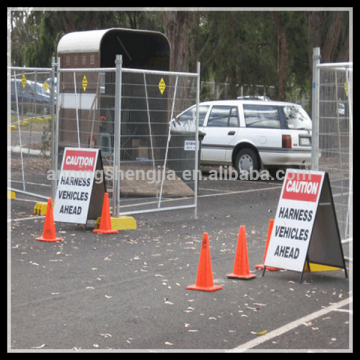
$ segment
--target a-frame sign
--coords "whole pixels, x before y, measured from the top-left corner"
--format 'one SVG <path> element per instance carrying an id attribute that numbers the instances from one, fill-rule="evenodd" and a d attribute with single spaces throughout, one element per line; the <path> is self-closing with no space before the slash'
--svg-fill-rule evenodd
<path id="1" fill-rule="evenodd" d="M 63 158 L 59 180 L 54 203 L 54 220 L 57 222 L 63 222 L 81 224 L 86 224 L 88 219 L 96 219 L 101 216 L 103 198 L 106 191 L 105 182 L 102 176 L 101 181 L 94 181 L 94 177 L 98 174 L 103 175 L 103 167 L 101 157 L 101 150 L 89 148 L 65 148 Z"/>
<path id="2" fill-rule="evenodd" d="M 347 278 L 347 272 L 345 264 L 336 214 L 328 174 L 325 172 L 288 169 L 283 184 L 272 232 L 264 265 L 263 276 L 267 266 L 301 272 L 300 282 L 302 282 L 303 272 L 309 263 L 343 268 Z"/>

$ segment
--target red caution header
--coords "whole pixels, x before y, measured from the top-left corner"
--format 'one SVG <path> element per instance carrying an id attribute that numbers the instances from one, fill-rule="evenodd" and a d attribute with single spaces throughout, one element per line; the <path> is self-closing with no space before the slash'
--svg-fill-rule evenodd
<path id="1" fill-rule="evenodd" d="M 294 177 L 295 178 L 288 177 L 285 184 L 282 198 L 285 199 L 303 201 L 316 202 L 319 193 L 322 176 L 320 175 L 311 174 L 300 178 Z"/>

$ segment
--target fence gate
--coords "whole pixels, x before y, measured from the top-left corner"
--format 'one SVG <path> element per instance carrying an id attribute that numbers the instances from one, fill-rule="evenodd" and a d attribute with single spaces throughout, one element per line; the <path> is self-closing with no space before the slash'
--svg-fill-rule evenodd
<path id="1" fill-rule="evenodd" d="M 325 171 L 329 174 L 342 243 L 352 241 L 352 208 L 353 186 L 352 182 L 353 168 L 353 149 L 352 145 L 353 129 L 353 66 L 352 62 L 346 63 L 328 63 L 320 64 L 320 49 L 315 47 L 314 52 L 313 80 L 315 90 L 313 94 L 313 126 L 312 169 Z"/>

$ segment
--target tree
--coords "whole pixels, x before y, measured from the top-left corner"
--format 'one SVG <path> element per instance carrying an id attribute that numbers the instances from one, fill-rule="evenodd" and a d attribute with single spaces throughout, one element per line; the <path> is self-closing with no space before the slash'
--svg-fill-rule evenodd
<path id="1" fill-rule="evenodd" d="M 196 71 L 197 60 L 201 62 L 201 78 L 214 80 L 218 83 L 229 83 L 228 90 L 223 96 L 235 99 L 241 86 L 252 85 L 276 86 L 275 99 L 287 100 L 295 88 L 310 93 L 312 68 L 312 49 L 317 46 L 321 47 L 322 62 L 349 61 L 349 11 L 343 11 L 171 11 L 34 11 L 30 8 L 10 12 L 11 50 L 11 64 L 21 66 L 51 66 L 51 56 L 56 56 L 56 48 L 59 40 L 66 32 L 114 27 L 122 27 L 162 31 L 168 37 L 171 47 L 170 70 L 181 71 Z"/>
<path id="2" fill-rule="evenodd" d="M 307 13 L 308 23 L 308 41 L 309 45 L 308 50 L 309 68 L 312 69 L 313 63 L 312 55 L 314 47 L 320 47 L 321 62 L 324 63 L 341 62 L 345 62 L 349 61 L 349 12 L 335 11 L 337 12 L 327 11 L 311 11 Z M 312 98 L 310 98 L 310 110 L 312 107 Z"/>
<path id="3" fill-rule="evenodd" d="M 277 75 L 274 65 L 274 54 L 275 36 L 274 23 L 270 19 L 267 12 L 219 11 L 203 12 L 197 17 L 200 29 L 196 33 L 195 45 L 190 49 L 202 49 L 195 55 L 201 63 L 202 76 L 212 76 L 217 83 L 229 83 L 228 87 L 220 95 L 227 98 L 236 98 L 241 86 L 255 84 L 267 86 L 273 84 Z M 190 58 L 194 58 L 193 52 Z"/>
<path id="4" fill-rule="evenodd" d="M 189 43 L 188 39 L 189 33 L 189 12 L 185 11 L 163 11 L 163 17 L 165 32 L 170 44 L 170 53 L 169 70 L 172 71 L 189 72 Z M 189 98 L 184 94 L 189 90 L 186 85 L 187 78 L 181 76 L 177 85 L 177 94 L 180 99 Z M 171 76 L 169 79 L 169 89 L 174 89 L 175 86 L 175 77 Z M 173 95 L 171 95 L 168 101 L 171 101 Z M 169 109 L 171 108 L 171 104 L 169 102 Z M 169 90 L 174 91 L 176 90 Z"/>
<path id="5" fill-rule="evenodd" d="M 27 45 L 35 41 L 33 31 L 34 26 L 33 15 L 31 11 L 25 10 L 13 11 L 10 12 L 10 21 L 11 43 L 11 65 L 30 65 L 25 63 L 24 55 Z"/>
<path id="6" fill-rule="evenodd" d="M 334 62 L 349 61 L 349 12 L 341 11 L 308 11 L 309 35 L 309 45 L 310 43 L 309 59 L 312 67 L 312 49 L 315 47 L 320 47 L 321 58 L 321 62 Z"/>
<path id="7" fill-rule="evenodd" d="M 188 45 L 189 27 L 189 12 L 185 11 L 163 11 L 163 17 L 165 30 L 165 34 L 169 41 L 171 50 L 170 59 L 170 71 L 183 71 L 187 72 L 189 68 L 189 49 Z"/>
<path id="8" fill-rule="evenodd" d="M 56 50 L 58 42 L 63 35 L 69 32 L 114 27 L 135 28 L 157 30 L 163 31 L 161 12 L 119 11 L 35 11 L 30 9 L 15 11 L 10 11 L 11 53 L 11 61 L 13 65 L 17 65 L 51 67 L 51 57 L 56 55 Z"/>
<path id="9" fill-rule="evenodd" d="M 284 19 L 286 15 L 281 12 L 272 12 L 274 20 L 277 33 L 277 40 L 278 46 L 277 44 L 278 75 L 278 79 L 277 96 L 278 100 L 283 101 L 286 99 L 286 85 L 287 81 L 288 59 L 288 51 L 286 30 L 285 23 L 285 19 Z"/>

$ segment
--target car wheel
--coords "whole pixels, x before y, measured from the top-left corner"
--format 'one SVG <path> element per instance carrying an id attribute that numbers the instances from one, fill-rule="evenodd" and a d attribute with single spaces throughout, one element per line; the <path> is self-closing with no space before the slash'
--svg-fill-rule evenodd
<path id="1" fill-rule="evenodd" d="M 255 151 L 249 148 L 245 148 L 241 150 L 240 150 L 236 157 L 235 162 L 235 167 L 239 175 L 239 177 L 242 172 L 247 172 L 248 175 L 252 171 L 259 171 L 259 161 L 257 155 Z"/>

